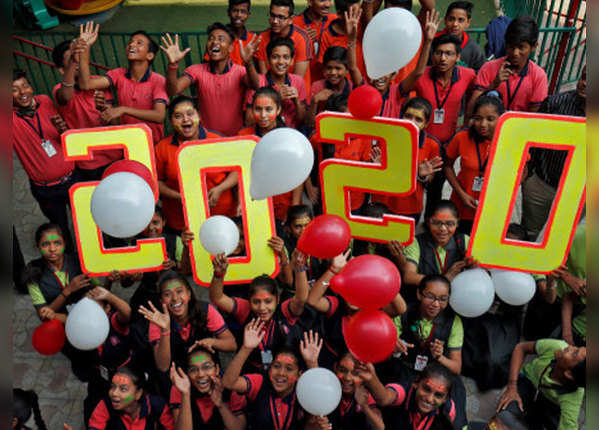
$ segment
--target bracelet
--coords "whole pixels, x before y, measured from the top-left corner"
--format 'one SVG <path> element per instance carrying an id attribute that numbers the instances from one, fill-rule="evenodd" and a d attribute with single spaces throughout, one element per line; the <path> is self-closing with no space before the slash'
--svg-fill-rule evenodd
<path id="1" fill-rule="evenodd" d="M 327 269 L 335 275 L 339 274 L 339 271 L 336 271 L 332 269 L 332 266 Z"/>
<path id="2" fill-rule="evenodd" d="M 63 81 L 62 80 L 61 85 L 64 87 L 69 87 L 67 88 L 74 87 L 75 85 L 74 81 L 73 83 L 67 83 Z"/>
<path id="3" fill-rule="evenodd" d="M 225 274 L 225 272 L 216 272 L 216 270 L 213 274 L 214 277 L 217 278 L 224 278 Z"/>
<path id="4" fill-rule="evenodd" d="M 166 332 L 164 332 L 160 331 L 160 336 L 170 336 L 170 330 Z"/>
<path id="5" fill-rule="evenodd" d="M 62 295 L 66 301 L 67 297 L 68 298 L 67 294 L 66 296 L 62 290 L 59 294 L 60 295 Z"/>
<path id="6" fill-rule="evenodd" d="M 299 272 L 304 272 L 310 269 L 309 268 L 307 265 L 302 267 L 297 267 L 295 270 Z"/>
<path id="7" fill-rule="evenodd" d="M 175 64 L 168 64 L 167 68 L 170 70 L 178 70 L 178 63 L 173 63 Z"/>

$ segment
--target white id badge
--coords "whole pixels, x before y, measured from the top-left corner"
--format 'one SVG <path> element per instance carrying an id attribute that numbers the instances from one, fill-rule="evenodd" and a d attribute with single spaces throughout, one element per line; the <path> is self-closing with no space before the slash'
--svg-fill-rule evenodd
<path id="1" fill-rule="evenodd" d="M 414 369 L 417 371 L 423 371 L 426 367 L 428 363 L 428 357 L 426 356 L 416 355 L 416 360 L 414 365 Z"/>
<path id="2" fill-rule="evenodd" d="M 318 55 L 319 48 L 319 44 L 316 40 L 313 45 L 314 47 L 314 57 L 316 58 Z"/>
<path id="3" fill-rule="evenodd" d="M 49 140 L 45 139 L 41 142 L 42 149 L 43 148 L 44 149 L 46 153 L 49 158 L 52 157 L 57 154 L 56 150 Z"/>
<path id="4" fill-rule="evenodd" d="M 434 124 L 443 124 L 444 122 L 444 113 L 445 115 L 444 109 L 435 109 L 434 112 Z"/>
<path id="5" fill-rule="evenodd" d="M 265 351 L 261 351 L 261 356 L 262 364 L 265 366 L 267 366 L 272 362 L 273 358 L 272 351 L 270 350 L 263 350 Z"/>
<path id="6" fill-rule="evenodd" d="M 101 366 L 98 366 L 100 373 L 101 377 L 107 381 L 109 381 L 109 373 L 107 368 L 103 366 L 99 365 Z"/>
<path id="7" fill-rule="evenodd" d="M 479 192 L 483 189 L 482 188 L 484 181 L 484 177 L 480 176 L 476 176 L 473 181 L 472 187 L 472 191 Z"/>

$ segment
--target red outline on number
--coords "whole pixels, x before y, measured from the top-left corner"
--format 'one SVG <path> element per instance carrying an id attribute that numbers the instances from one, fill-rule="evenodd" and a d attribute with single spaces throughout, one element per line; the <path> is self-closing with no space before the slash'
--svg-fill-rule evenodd
<path id="1" fill-rule="evenodd" d="M 219 172 L 224 170 L 229 171 L 236 170 L 239 172 L 238 189 L 238 196 L 241 200 L 241 205 L 246 256 L 244 257 L 232 257 L 228 259 L 230 264 L 251 264 L 251 248 L 249 244 L 249 233 L 247 219 L 245 196 L 244 197 L 245 185 L 243 182 L 242 170 L 242 166 L 238 165 L 232 166 L 224 166 L 200 168 L 198 173 L 201 175 L 202 193 L 202 197 L 204 201 L 205 213 L 207 219 L 209 214 L 209 209 L 205 176 L 206 172 Z M 259 137 L 252 135 L 221 138 L 215 138 L 189 141 L 179 147 L 175 156 L 178 161 L 179 153 L 184 147 L 195 145 L 218 143 L 235 142 L 245 139 L 253 140 L 258 143 Z M 187 208 L 185 202 L 185 193 L 181 176 L 181 170 L 178 168 L 178 181 L 180 185 L 181 198 L 186 226 L 189 226 Z M 190 258 L 194 280 L 197 284 L 206 287 L 210 286 L 210 282 L 206 283 L 199 280 L 196 275 L 196 263 L 193 248 L 189 246 Z M 276 231 L 272 198 L 268 198 L 268 206 L 271 232 L 276 236 Z M 275 277 L 279 272 L 280 268 L 278 258 L 275 258 L 275 264 L 274 271 L 268 276 Z M 224 281 L 224 285 L 236 284 L 250 282 L 251 279 L 246 280 Z M 196 238 L 199 242 L 199 230 Z"/>
<path id="2" fill-rule="evenodd" d="M 416 191 L 417 154 L 418 148 L 418 135 L 416 127 L 410 121 L 380 117 L 374 117 L 367 121 L 383 124 L 403 126 L 410 125 L 414 127 L 407 127 L 412 137 L 412 180 L 410 190 L 402 193 L 394 193 L 354 187 L 344 186 L 344 203 L 346 219 L 356 222 L 379 226 L 388 226 L 390 222 L 399 222 L 410 225 L 410 240 L 401 243 L 406 245 L 413 242 L 415 230 L 415 223 L 413 218 L 399 215 L 384 214 L 382 219 L 351 214 L 351 208 L 349 202 L 349 191 L 367 192 L 375 194 L 394 196 L 406 196 Z M 380 142 L 382 151 L 380 166 L 367 162 L 330 158 L 319 163 L 319 179 L 321 187 L 321 193 L 324 194 L 323 170 L 330 165 L 340 165 L 358 167 L 383 171 L 387 169 L 387 141 L 380 136 L 364 135 L 350 132 L 344 133 L 344 141 L 325 138 L 320 135 L 320 123 L 321 119 L 330 117 L 354 119 L 358 121 L 365 121 L 354 117 L 347 113 L 327 113 L 319 113 L 316 118 L 316 138 L 320 141 L 335 144 L 346 144 L 351 137 L 376 140 Z M 389 241 L 378 239 L 352 235 L 353 238 L 386 244 Z M 327 213 L 326 202 L 322 197 L 323 213 Z"/>
<path id="3" fill-rule="evenodd" d="M 76 129 L 68 130 L 61 135 L 61 141 L 63 154 L 67 154 L 66 145 L 66 138 L 72 134 L 80 134 L 104 132 L 112 132 L 116 130 L 137 128 L 143 130 L 146 136 L 146 141 L 150 157 L 152 174 L 154 181 L 157 181 L 156 165 L 155 160 L 155 153 L 152 139 L 151 130 L 146 124 L 140 123 L 141 124 L 100 127 L 81 129 Z M 106 249 L 105 250 L 100 229 L 96 226 L 97 233 L 99 240 L 101 254 L 130 254 L 139 251 L 142 244 L 147 243 L 161 243 L 163 252 L 163 261 L 168 259 L 165 242 L 163 238 L 144 239 L 137 239 L 135 247 L 125 247 Z M 65 160 L 78 161 L 82 161 L 93 160 L 93 155 L 94 151 L 105 149 L 123 149 L 123 159 L 129 159 L 129 151 L 127 146 L 122 143 L 95 145 L 87 148 L 87 153 L 80 156 L 64 156 Z M 71 210 L 79 255 L 79 260 L 83 273 L 89 273 L 93 276 L 105 276 L 110 274 L 110 272 L 96 272 L 92 273 L 87 271 L 83 257 L 82 249 L 78 227 L 76 211 Z M 75 205 L 73 203 L 73 195 L 75 190 L 84 186 L 98 185 L 101 181 L 89 181 L 85 182 L 79 182 L 71 186 L 69 190 L 69 197 L 72 209 Z M 148 268 L 125 270 L 124 273 L 147 272 L 156 271 L 162 269 L 162 264 Z"/>
<path id="4" fill-rule="evenodd" d="M 517 174 L 517 179 L 511 194 L 507 217 L 502 232 L 501 244 L 516 246 L 534 249 L 542 249 L 546 247 L 549 235 L 545 235 L 541 243 L 506 239 L 507 230 L 509 226 L 512 212 L 517 198 L 517 193 L 524 167 L 527 163 L 526 156 L 531 148 L 543 148 L 555 150 L 567 150 L 568 153 L 560 180 L 549 215 L 545 232 L 550 232 L 558 205 L 561 199 L 564 185 L 573 155 L 576 146 L 563 144 L 557 145 L 538 143 L 527 141 L 522 154 Z M 587 123 L 584 118 L 556 115 L 519 112 L 509 112 L 504 114 L 499 118 L 495 134 L 490 151 L 489 162 L 486 167 L 485 177 L 488 178 L 496 155 L 498 141 L 505 121 L 512 118 L 519 118 L 528 117 L 538 119 L 559 119 L 563 121 L 575 123 Z M 571 232 L 563 259 L 562 264 L 566 263 L 576 228 L 586 201 L 586 185 L 585 185 Z M 483 267 L 523 271 L 524 270 L 506 266 L 487 264 L 481 262 L 479 266 Z M 471 238 L 475 237 L 482 209 L 476 211 Z M 485 180 L 480 196 L 480 208 L 483 207 L 489 181 Z M 470 239 L 466 257 L 472 256 L 472 245 L 474 241 Z M 548 274 L 552 271 L 536 271 L 526 270 L 527 273 Z"/>

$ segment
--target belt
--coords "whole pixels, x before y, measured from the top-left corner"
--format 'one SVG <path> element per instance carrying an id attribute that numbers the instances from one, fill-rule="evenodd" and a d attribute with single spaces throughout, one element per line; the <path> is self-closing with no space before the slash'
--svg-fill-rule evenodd
<path id="1" fill-rule="evenodd" d="M 40 182 L 31 180 L 32 183 L 38 186 L 52 186 L 62 184 L 68 182 L 73 176 L 73 171 L 71 171 L 71 172 L 64 176 L 56 180 L 47 182 L 41 181 Z"/>

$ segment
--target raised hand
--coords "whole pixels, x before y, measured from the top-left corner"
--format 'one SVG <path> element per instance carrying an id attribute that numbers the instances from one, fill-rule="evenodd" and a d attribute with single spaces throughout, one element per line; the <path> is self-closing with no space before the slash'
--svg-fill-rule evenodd
<path id="1" fill-rule="evenodd" d="M 348 260 L 349 256 L 351 252 L 350 248 L 343 253 L 333 258 L 331 265 L 331 269 L 332 268 L 334 272 L 339 272 L 346 264 Z"/>
<path id="2" fill-rule="evenodd" d="M 174 386 L 183 394 L 189 394 L 190 392 L 191 384 L 189 379 L 187 375 L 183 372 L 181 368 L 176 367 L 174 361 L 170 368 L 170 379 Z"/>
<path id="3" fill-rule="evenodd" d="M 305 363 L 310 367 L 318 367 L 318 357 L 322 347 L 323 343 L 323 339 L 319 337 L 318 333 L 311 330 L 308 332 L 304 332 L 303 339 L 300 340 L 300 351 Z"/>
<path id="4" fill-rule="evenodd" d="M 243 62 L 247 64 L 251 61 L 259 46 L 261 41 L 261 36 L 254 35 L 250 41 L 246 44 L 240 43 L 239 49 L 241 58 Z"/>
<path id="5" fill-rule="evenodd" d="M 441 21 L 441 17 L 438 11 L 433 9 L 432 11 L 428 10 L 426 13 L 425 23 L 424 27 L 425 39 L 431 41 L 435 38 L 439 24 Z"/>
<path id="6" fill-rule="evenodd" d="M 170 259 L 170 258 L 162 262 L 162 270 L 168 270 L 172 269 L 176 267 L 176 262 Z"/>
<path id="7" fill-rule="evenodd" d="M 86 23 L 80 25 L 80 37 L 87 45 L 89 47 L 95 43 L 98 37 L 100 24 L 96 24 L 94 27 L 94 21 L 89 21 Z"/>
<path id="8" fill-rule="evenodd" d="M 102 300 L 106 300 L 109 296 L 111 293 L 106 289 L 102 287 L 98 286 L 91 290 L 87 293 L 92 299 L 100 301 Z"/>
<path id="9" fill-rule="evenodd" d="M 382 149 L 378 146 L 373 146 L 370 154 L 371 162 L 379 164 L 381 164 L 382 156 Z"/>
<path id="10" fill-rule="evenodd" d="M 359 23 L 362 11 L 361 8 L 354 9 L 350 8 L 349 10 L 344 12 L 346 26 L 345 30 L 348 37 L 349 42 L 354 42 L 357 40 L 358 28 Z"/>
<path id="11" fill-rule="evenodd" d="M 285 254 L 285 250 L 284 252 L 285 247 L 283 239 L 277 236 L 274 236 L 267 240 L 268 247 L 269 246 L 277 255 L 281 256 Z"/>
<path id="12" fill-rule="evenodd" d="M 355 368 L 359 376 L 364 382 L 368 382 L 372 380 L 376 377 L 376 373 L 374 367 L 372 363 L 357 362 Z"/>
<path id="13" fill-rule="evenodd" d="M 193 232 L 188 230 L 181 232 L 181 239 L 185 247 L 186 246 L 190 247 L 190 242 L 193 241 L 195 236 Z"/>
<path id="14" fill-rule="evenodd" d="M 244 335 L 244 339 L 243 346 L 248 349 L 255 349 L 261 342 L 265 335 L 264 327 L 264 323 L 258 318 L 254 318 L 245 326 Z"/>
<path id="15" fill-rule="evenodd" d="M 424 178 L 437 172 L 442 169 L 443 161 L 440 156 L 437 156 L 430 160 L 426 159 L 418 165 L 418 174 L 420 178 Z"/>
<path id="16" fill-rule="evenodd" d="M 151 301 L 147 301 L 150 309 L 148 309 L 140 304 L 138 312 L 142 314 L 146 319 L 155 324 L 161 329 L 165 331 L 170 329 L 170 315 L 167 306 L 164 302 L 162 305 L 163 312 L 160 312 L 154 305 Z"/>
<path id="17" fill-rule="evenodd" d="M 210 393 L 210 397 L 212 401 L 217 408 L 221 407 L 223 404 L 222 394 L 224 389 L 221 378 L 218 376 L 211 376 L 212 386 Z"/>
<path id="18" fill-rule="evenodd" d="M 192 49 L 189 47 L 182 51 L 179 46 L 179 35 L 176 33 L 174 43 L 171 37 L 167 32 L 165 36 L 161 37 L 161 40 L 164 45 L 160 45 L 160 49 L 167 55 L 168 60 L 170 64 L 177 64 L 188 52 Z"/>
<path id="19" fill-rule="evenodd" d="M 228 260 L 225 254 L 223 253 L 222 253 L 215 256 L 212 262 L 213 266 L 214 273 L 223 274 L 225 274 L 229 265 Z"/>

